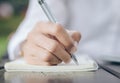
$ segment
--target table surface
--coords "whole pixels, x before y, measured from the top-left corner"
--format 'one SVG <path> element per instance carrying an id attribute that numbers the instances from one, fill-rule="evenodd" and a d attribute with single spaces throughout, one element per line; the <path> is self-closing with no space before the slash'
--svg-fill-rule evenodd
<path id="1" fill-rule="evenodd" d="M 109 73 L 102 69 L 96 70 L 98 71 L 88 72 L 81 72 L 65 73 L 56 73 L 58 74 L 54 73 L 55 74 L 51 73 L 38 73 L 18 72 L 11 73 L 9 72 L 5 72 L 4 68 L 3 70 L 0 70 L 0 83 L 120 83 L 120 79 Z M 105 65 L 114 70 L 118 72 L 120 72 L 120 64 L 114 63 L 105 63 Z"/>

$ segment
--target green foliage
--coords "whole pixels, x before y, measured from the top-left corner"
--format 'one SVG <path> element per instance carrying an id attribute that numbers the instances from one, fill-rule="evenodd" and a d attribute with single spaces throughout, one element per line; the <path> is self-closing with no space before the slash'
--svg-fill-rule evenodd
<path id="1" fill-rule="evenodd" d="M 3 56 L 6 51 L 8 41 L 8 37 L 11 32 L 15 31 L 18 26 L 24 17 L 22 16 L 14 16 L 8 19 L 0 19 L 0 56 L 1 58 L 2 54 Z"/>
<path id="2" fill-rule="evenodd" d="M 8 40 L 7 36 L 2 36 L 4 37 L 0 36 L 0 60 L 3 54 L 4 56 L 5 51 L 6 53 Z"/>
<path id="3" fill-rule="evenodd" d="M 14 31 L 17 27 L 19 24 L 21 20 L 22 22 L 23 16 L 14 16 L 8 19 L 0 19 L 0 36 L 8 35 L 9 34 Z"/>

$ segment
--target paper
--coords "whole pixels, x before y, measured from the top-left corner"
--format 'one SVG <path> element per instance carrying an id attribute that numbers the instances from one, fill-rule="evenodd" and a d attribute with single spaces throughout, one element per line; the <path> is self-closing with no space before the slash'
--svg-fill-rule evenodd
<path id="1" fill-rule="evenodd" d="M 18 59 L 18 60 L 6 63 L 5 66 L 6 71 L 11 72 L 19 71 L 22 72 L 70 72 L 85 71 L 90 71 L 97 70 L 98 68 L 98 66 L 95 61 L 94 61 L 90 58 L 87 56 L 81 55 L 83 56 L 79 55 L 81 56 L 77 56 L 77 57 L 79 64 L 80 65 L 76 65 L 72 60 L 69 64 L 66 64 L 62 63 L 56 66 L 39 66 L 27 64 L 24 59 Z"/>

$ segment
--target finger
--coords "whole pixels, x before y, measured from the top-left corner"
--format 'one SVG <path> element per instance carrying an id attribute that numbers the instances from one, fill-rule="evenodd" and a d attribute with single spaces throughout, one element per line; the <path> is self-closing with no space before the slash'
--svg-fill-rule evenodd
<path id="1" fill-rule="evenodd" d="M 38 35 L 34 35 L 34 38 L 33 36 L 31 41 L 34 43 L 36 43 L 36 45 L 38 45 L 42 48 L 46 49 L 47 50 L 53 54 L 61 60 L 65 62 L 66 63 L 68 63 L 69 62 L 71 58 L 67 51 L 62 47 L 61 46 L 57 41 L 49 38 L 42 34 Z"/>
<path id="2" fill-rule="evenodd" d="M 53 54 L 46 50 L 46 49 L 36 46 L 34 50 L 34 54 L 38 57 L 38 60 L 41 60 L 43 62 L 49 62 L 51 64 L 57 64 L 61 63 L 61 60 Z M 37 50 L 36 51 L 36 49 L 37 49 Z"/>
<path id="3" fill-rule="evenodd" d="M 57 64 L 61 63 L 61 60 L 56 57 L 49 52 L 44 49 L 39 47 L 35 45 L 33 45 L 29 43 L 26 48 L 28 52 L 27 56 L 28 54 L 27 58 L 26 56 L 28 62 L 29 62 L 36 65 L 42 65 L 46 64 L 47 65 L 46 63 L 48 63 L 52 65 L 52 64 L 55 65 L 53 64 Z"/>
<path id="4" fill-rule="evenodd" d="M 81 35 L 80 32 L 76 31 L 68 31 L 67 29 L 67 31 L 72 38 L 72 39 L 78 43 L 79 43 L 80 39 L 81 39 Z"/>
<path id="5" fill-rule="evenodd" d="M 44 34 L 49 35 L 47 34 L 54 36 L 62 45 L 63 43 L 63 45 L 70 53 L 71 49 L 75 48 L 74 45 L 72 38 L 68 35 L 67 31 L 59 24 L 50 23 L 50 22 L 46 24 L 47 23 L 42 22 L 41 24 L 41 22 L 37 24 L 36 32 L 37 30 L 40 34 L 40 32 Z"/>

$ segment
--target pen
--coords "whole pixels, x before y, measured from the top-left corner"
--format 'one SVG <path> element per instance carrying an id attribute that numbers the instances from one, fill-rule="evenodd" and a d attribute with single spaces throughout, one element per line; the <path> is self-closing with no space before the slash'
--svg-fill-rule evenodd
<path id="1" fill-rule="evenodd" d="M 46 0 L 38 0 L 39 3 L 42 9 L 49 20 L 50 21 L 54 23 L 56 23 L 56 20 L 52 14 L 46 2 L 44 1 Z M 76 65 L 80 65 L 79 64 L 74 54 L 73 54 L 71 55 L 70 55 L 72 59 Z"/>

